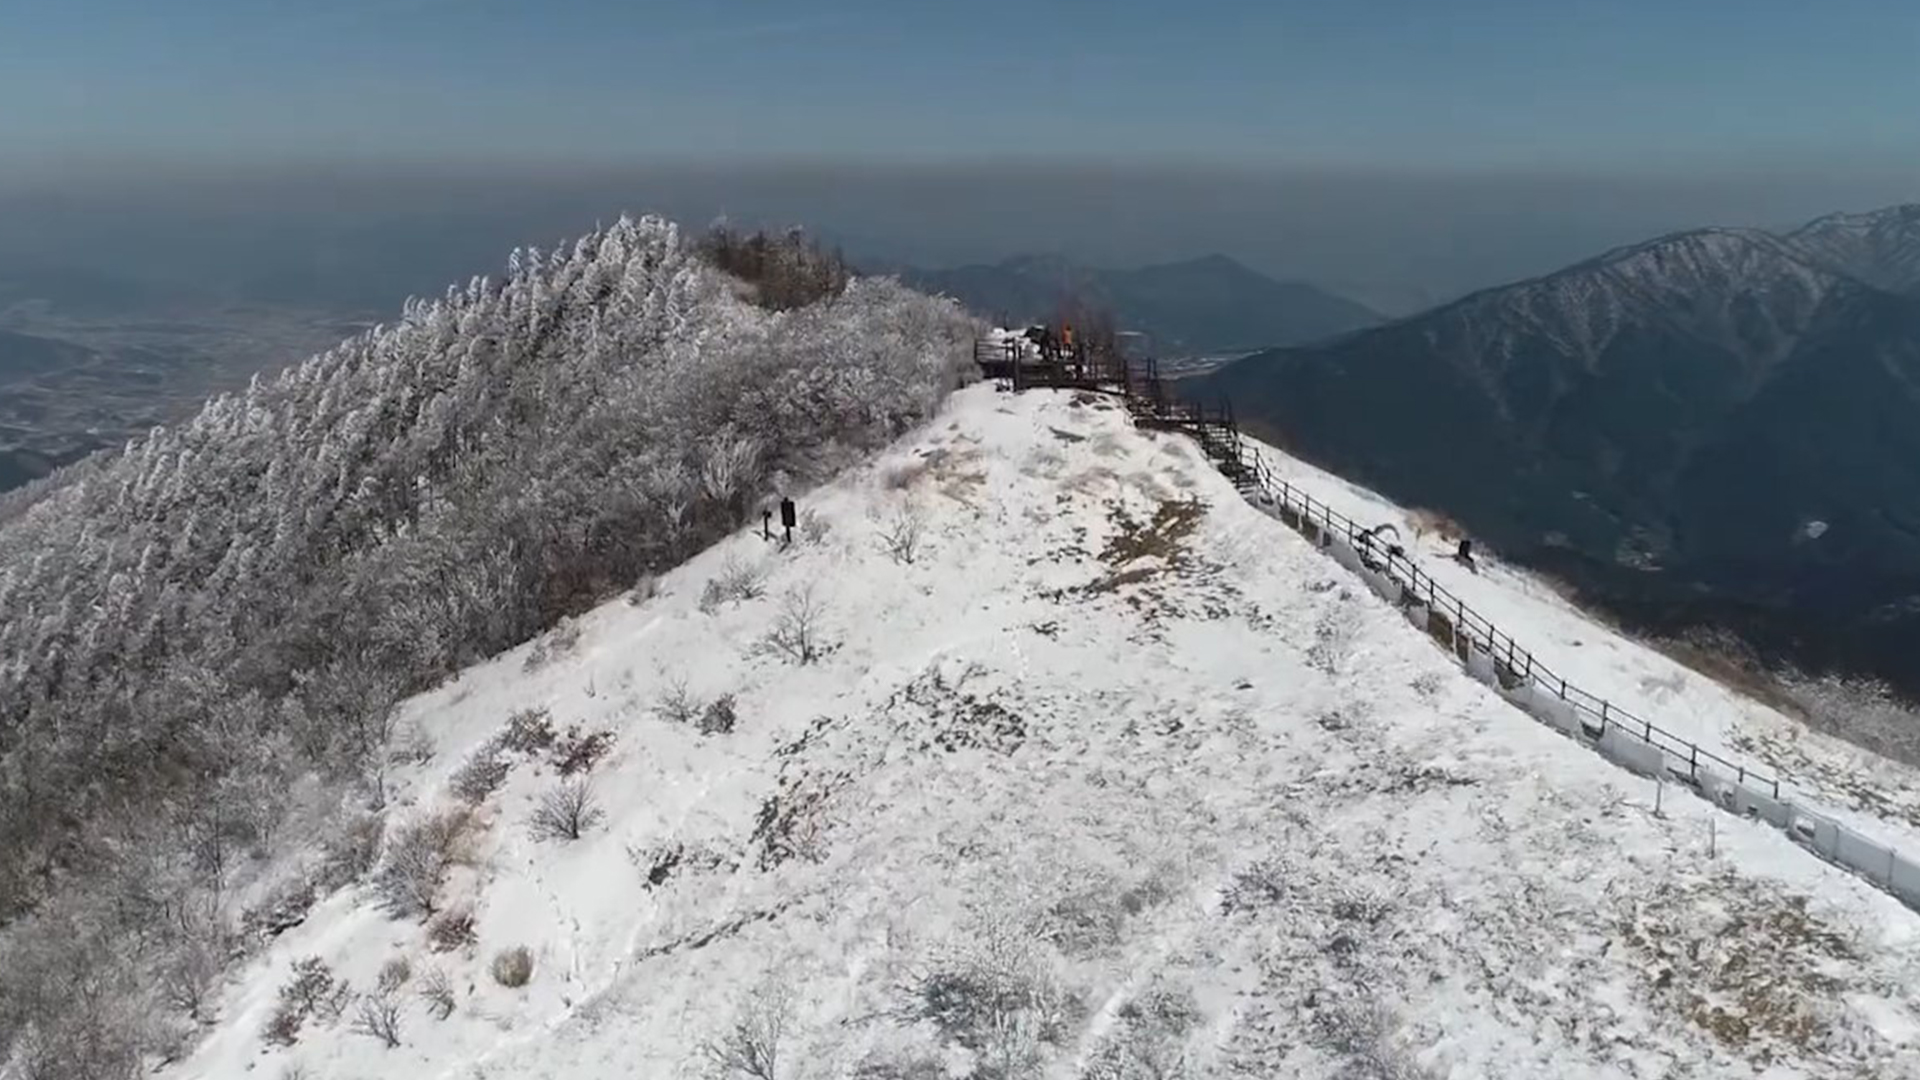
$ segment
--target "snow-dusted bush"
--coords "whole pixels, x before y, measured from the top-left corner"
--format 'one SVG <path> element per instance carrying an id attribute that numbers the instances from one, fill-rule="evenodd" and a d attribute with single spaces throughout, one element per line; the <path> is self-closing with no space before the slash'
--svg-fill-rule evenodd
<path id="1" fill-rule="evenodd" d="M 1079 1004 L 1058 981 L 1035 942 L 1010 923 L 995 920 L 984 923 L 972 937 L 940 954 L 912 984 L 914 1017 L 931 1022 L 944 1039 L 973 1053 L 982 1075 L 1011 1078 L 1030 1075 L 1039 1067 L 1047 1047 L 1064 1041 L 1081 1011 Z"/>
<path id="2" fill-rule="evenodd" d="M 338 1019 L 351 997 L 351 990 L 347 983 L 336 980 L 330 968 L 317 957 L 306 957 L 296 962 L 288 982 L 282 985 L 275 1010 L 271 1015 L 263 1035 L 268 1041 L 282 1045 L 290 1045 L 297 1040 L 301 1027 L 310 1019 L 328 1022 Z"/>
<path id="3" fill-rule="evenodd" d="M 524 946 L 516 946 L 496 953 L 490 965 L 490 972 L 495 981 L 504 987 L 515 988 L 525 986 L 530 980 L 534 965 L 532 953 Z"/>
<path id="4" fill-rule="evenodd" d="M 801 513 L 798 525 L 798 531 L 803 544 L 816 546 L 824 542 L 831 530 L 830 524 L 825 517 L 810 509 Z"/>
<path id="5" fill-rule="evenodd" d="M 427 939 L 430 948 L 438 952 L 447 952 L 463 950 L 477 943 L 477 933 L 472 912 L 464 907 L 457 907 L 439 913 L 432 917 L 427 924 Z"/>
<path id="6" fill-rule="evenodd" d="M 557 739 L 550 757 L 551 762 L 561 776 L 566 777 L 591 770 L 612 747 L 614 734 L 606 730 L 581 731 L 578 726 L 569 726 L 566 732 Z"/>
<path id="7" fill-rule="evenodd" d="M 369 813 L 349 817 L 324 844 L 321 864 L 316 876 L 316 886 L 325 889 L 338 888 L 357 880 L 373 868 L 378 858 L 385 823 L 382 815 Z"/>
<path id="8" fill-rule="evenodd" d="M 700 707 L 691 692 L 685 679 L 675 677 L 669 679 L 653 708 L 654 714 L 661 720 L 675 724 L 686 724 L 692 722 L 700 713 Z"/>
<path id="9" fill-rule="evenodd" d="M 517 711 L 510 715 L 506 726 L 497 738 L 500 747 L 516 753 L 529 754 L 546 749 L 552 745 L 556 737 L 549 712 L 543 708 L 530 708 Z"/>
<path id="10" fill-rule="evenodd" d="M 581 631 L 579 621 L 569 618 L 563 620 L 550 631 L 540 637 L 528 654 L 522 668 L 529 672 L 537 670 L 572 652 L 577 645 Z"/>
<path id="11" fill-rule="evenodd" d="M 709 703 L 700 716 L 698 729 L 702 735 L 731 734 L 737 722 L 735 697 L 731 694 L 722 694 Z"/>
<path id="12" fill-rule="evenodd" d="M 825 605 L 815 594 L 812 584 L 808 583 L 789 590 L 783 596 L 780 610 L 765 640 L 766 647 L 796 664 L 810 664 L 821 658 L 829 646 L 825 638 L 823 626 Z"/>
<path id="13" fill-rule="evenodd" d="M 529 823 L 530 831 L 536 840 L 574 841 L 580 838 L 604 818 L 604 813 L 598 806 L 589 783 L 584 780 L 570 780 L 557 784 L 541 794 Z"/>
<path id="14" fill-rule="evenodd" d="M 882 548 L 894 561 L 904 564 L 913 563 L 921 547 L 927 524 L 925 514 L 918 503 L 908 499 L 901 502 L 879 523 L 879 534 Z"/>
<path id="15" fill-rule="evenodd" d="M 1222 913 L 1229 915 L 1244 911 L 1255 911 L 1283 903 L 1289 894 L 1290 884 L 1288 868 L 1282 863 L 1272 860 L 1259 860 L 1235 873 L 1223 891 L 1220 902 Z"/>
<path id="16" fill-rule="evenodd" d="M 437 1019 L 443 1020 L 450 1016 L 455 1009 L 456 1001 L 453 985 L 444 969 L 436 965 L 430 965 L 421 972 L 417 992 L 426 1002 L 430 1013 Z"/>
<path id="17" fill-rule="evenodd" d="M 438 909 L 439 890 L 448 870 L 463 858 L 467 832 L 473 821 L 466 807 L 458 807 L 424 814 L 400 827 L 395 833 L 375 882 L 382 902 L 390 912 L 399 917 L 421 917 L 433 915 Z"/>
<path id="18" fill-rule="evenodd" d="M 946 1065 L 938 1056 L 924 1052 L 872 1052 L 853 1067 L 852 1080 L 946 1080 L 949 1074 Z"/>
<path id="19" fill-rule="evenodd" d="M 1082 1075 L 1088 1080 L 1171 1080 L 1191 1075 L 1186 1050 L 1187 1035 L 1200 1022 L 1200 1013 L 1190 993 L 1157 984 L 1127 1000 L 1117 1011 L 1114 1021 L 1095 1048 Z"/>
<path id="20" fill-rule="evenodd" d="M 274 885 L 258 903 L 246 910 L 241 919 L 241 930 L 265 940 L 271 938 L 303 921 L 317 898 L 315 878 L 302 874 L 282 880 Z"/>
<path id="21" fill-rule="evenodd" d="M 737 554 L 730 554 L 723 565 L 720 575 L 706 582 L 698 607 L 701 611 L 710 614 L 718 610 L 723 604 L 755 599 L 763 594 L 763 570 L 758 566 L 740 559 Z"/>
<path id="22" fill-rule="evenodd" d="M 713 224 L 699 244 L 701 255 L 750 286 L 754 301 L 776 311 L 800 307 L 840 294 L 852 279 L 852 271 L 838 251 L 828 251 L 797 227 L 774 236 L 762 230 L 749 234 L 736 231 L 723 221 Z"/>
<path id="23" fill-rule="evenodd" d="M 410 961 L 404 956 L 396 956 L 391 958 L 382 965 L 377 978 L 376 987 L 380 994 L 392 994 L 406 984 L 412 976 L 412 967 Z"/>
<path id="24" fill-rule="evenodd" d="M 780 1047 L 792 1015 L 792 994 L 784 982 L 769 981 L 756 988 L 739 1008 L 731 1024 L 720 1034 L 704 1042 L 700 1049 L 708 1061 L 725 1072 L 758 1080 L 779 1080 Z"/>
<path id="25" fill-rule="evenodd" d="M 385 994 L 377 993 L 362 997 L 351 1030 L 355 1033 L 377 1039 L 388 1049 L 400 1046 L 400 1004 Z"/>
<path id="26" fill-rule="evenodd" d="M 628 603 L 633 606 L 639 606 L 654 598 L 658 593 L 658 581 L 657 576 L 650 574 L 643 574 L 627 592 L 626 597 Z"/>
<path id="27" fill-rule="evenodd" d="M 1787 692 L 1812 725 L 1887 758 L 1920 766 L 1920 708 L 1900 697 L 1889 685 L 1874 679 L 1828 675 L 1816 678 L 1792 675 L 1786 681 Z"/>
<path id="28" fill-rule="evenodd" d="M 449 782 L 450 789 L 454 795 L 470 805 L 477 805 L 487 799 L 504 781 L 510 769 L 510 763 L 503 757 L 501 744 L 491 739 L 475 751 L 452 775 Z"/>
<path id="29" fill-rule="evenodd" d="M 1392 1008 L 1376 998 L 1360 994 L 1346 995 L 1327 994 L 1313 1016 L 1313 1036 L 1316 1044 L 1341 1062 L 1341 1076 L 1350 1076 L 1358 1080 L 1428 1080 L 1435 1075 L 1419 1063 L 1410 1048 L 1400 1037 L 1398 1020 Z"/>

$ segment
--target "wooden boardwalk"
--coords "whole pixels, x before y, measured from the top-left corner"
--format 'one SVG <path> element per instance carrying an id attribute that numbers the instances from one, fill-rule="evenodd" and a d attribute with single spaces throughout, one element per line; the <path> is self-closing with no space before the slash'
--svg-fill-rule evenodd
<path id="1" fill-rule="evenodd" d="M 1130 358 L 1118 349 L 1080 347 L 1050 358 L 1043 358 L 1023 340 L 981 340 L 975 342 L 974 357 L 985 375 L 1007 392 L 1041 388 L 1081 390 L 1119 395 L 1138 426 L 1180 432 L 1193 437 L 1216 467 L 1244 493 L 1259 487 L 1260 479 L 1252 462 L 1246 457 L 1230 403 L 1209 406 L 1182 398 L 1161 376 L 1153 358 Z"/>

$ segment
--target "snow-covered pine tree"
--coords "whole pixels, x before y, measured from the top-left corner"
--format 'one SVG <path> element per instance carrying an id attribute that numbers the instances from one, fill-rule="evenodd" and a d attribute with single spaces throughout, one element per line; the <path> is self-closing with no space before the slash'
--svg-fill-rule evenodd
<path id="1" fill-rule="evenodd" d="M 818 301 L 778 315 L 750 304 L 662 219 L 624 219 L 573 243 L 514 252 L 500 283 L 480 279 L 406 306 L 399 320 L 208 404 L 196 417 L 79 464 L 0 502 L 0 869 L 0 1062 L 24 1054 L 43 1077 L 137 1075 L 138 1055 L 177 1033 L 164 1008 L 200 998 L 206 956 L 230 954 L 239 886 L 263 871 L 250 854 L 276 832 L 286 791 L 317 789 L 349 811 L 376 783 L 394 701 L 473 661 L 523 640 L 735 528 L 758 475 L 779 469 L 803 481 L 838 463 L 828 453 L 870 447 L 926 416 L 966 368 L 974 325 L 960 310 L 887 281 L 844 282 L 843 270 L 817 277 Z M 147 933 L 154 908 L 204 914 L 164 934 Z"/>

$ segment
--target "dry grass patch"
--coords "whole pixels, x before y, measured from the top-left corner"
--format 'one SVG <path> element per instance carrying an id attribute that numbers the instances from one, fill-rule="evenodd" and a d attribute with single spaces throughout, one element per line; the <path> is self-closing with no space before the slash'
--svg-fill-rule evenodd
<path id="1" fill-rule="evenodd" d="M 1648 963 L 1645 970 L 1655 996 L 1669 1002 L 1679 1014 L 1729 1048 L 1766 1063 L 1784 1049 L 1815 1053 L 1840 1034 L 1833 1025 L 1847 984 L 1834 973 L 1859 963 L 1861 953 L 1849 937 L 1810 913 L 1805 896 L 1783 896 L 1726 872 L 1693 888 L 1668 884 L 1620 919 L 1619 930 L 1630 949 Z"/>
<path id="2" fill-rule="evenodd" d="M 1456 521 L 1441 511 L 1424 508 L 1414 508 L 1407 511 L 1407 520 L 1416 540 L 1431 536 L 1451 544 L 1467 536 L 1466 530 Z"/>
<path id="3" fill-rule="evenodd" d="M 1116 569 L 1143 559 L 1156 558 L 1170 568 L 1184 565 L 1192 555 L 1186 546 L 1205 515 L 1206 505 L 1198 499 L 1161 502 L 1151 519 L 1143 525 L 1123 507 L 1116 504 L 1111 507 L 1109 517 L 1118 530 L 1101 554 L 1102 560 Z"/>

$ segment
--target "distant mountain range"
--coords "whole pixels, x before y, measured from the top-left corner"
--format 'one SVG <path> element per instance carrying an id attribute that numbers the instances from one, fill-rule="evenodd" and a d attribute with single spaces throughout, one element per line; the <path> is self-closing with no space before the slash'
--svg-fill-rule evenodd
<path id="1" fill-rule="evenodd" d="M 1306 455 L 1394 497 L 1442 509 L 1510 555 L 1553 572 L 1632 622 L 1666 632 L 1701 623 L 1735 628 L 1766 649 L 1806 664 L 1866 667 L 1920 692 L 1920 442 L 1920 205 L 1833 216 L 1783 235 L 1740 229 L 1697 229 L 1622 248 L 1547 276 L 1483 291 L 1430 311 L 1318 345 L 1261 352 L 1196 381 L 1197 393 L 1229 392 L 1241 413 Z"/>
<path id="2" fill-rule="evenodd" d="M 1122 328 L 1150 334 L 1156 352 L 1165 355 L 1239 352 L 1315 341 L 1380 322 L 1381 316 L 1360 304 L 1304 283 L 1277 281 L 1223 255 L 1121 270 L 1089 268 L 1056 256 L 1021 255 L 995 263 L 940 270 L 886 267 L 914 287 L 955 297 L 975 311 L 1017 323 L 1057 318 L 1072 302 L 1113 311 Z"/>

